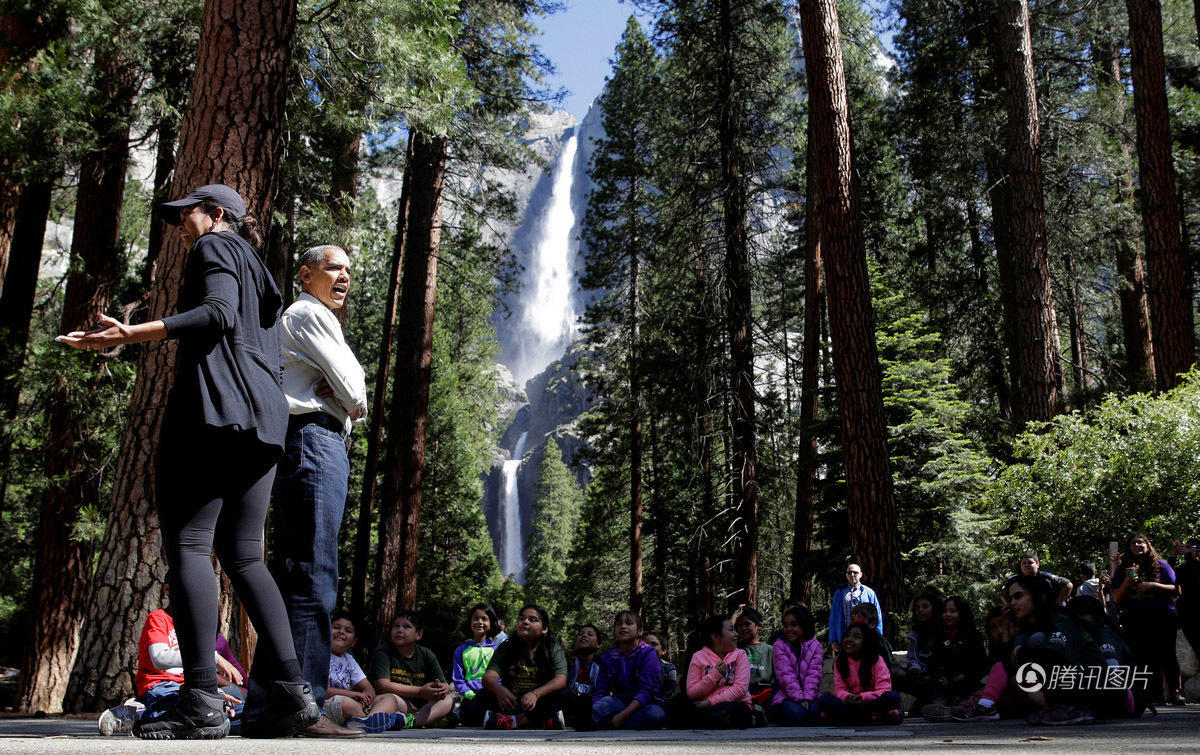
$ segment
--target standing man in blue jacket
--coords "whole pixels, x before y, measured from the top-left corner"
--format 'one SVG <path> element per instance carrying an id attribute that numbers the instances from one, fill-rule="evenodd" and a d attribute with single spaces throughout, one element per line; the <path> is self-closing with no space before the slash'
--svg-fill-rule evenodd
<path id="1" fill-rule="evenodd" d="M 345 342 L 336 311 L 344 307 L 350 283 L 350 262 L 345 251 L 336 245 L 323 245 L 306 250 L 298 259 L 302 293 L 282 315 L 283 385 L 289 411 L 286 441 L 273 492 L 273 501 L 279 528 L 276 574 L 283 595 L 302 673 L 319 705 L 324 705 L 331 651 L 331 616 L 337 600 L 339 533 L 348 491 L 349 462 L 346 443 L 353 423 L 366 415 L 365 372 Z M 363 731 L 338 726 L 323 714 L 317 723 L 299 732 L 307 736 L 362 737 Z"/>
<path id="2" fill-rule="evenodd" d="M 861 603 L 869 603 L 875 606 L 880 617 L 878 631 L 883 634 L 883 612 L 875 592 L 869 587 L 861 583 L 863 572 L 859 565 L 850 563 L 845 572 L 847 584 L 837 591 L 832 600 L 829 631 L 830 648 L 833 653 L 839 653 L 841 649 L 840 645 L 845 629 L 849 626 L 851 610 Z"/>

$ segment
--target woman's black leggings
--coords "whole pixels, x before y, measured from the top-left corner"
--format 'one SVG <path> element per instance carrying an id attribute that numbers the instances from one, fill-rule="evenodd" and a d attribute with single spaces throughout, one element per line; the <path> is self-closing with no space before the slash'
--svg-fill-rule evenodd
<path id="1" fill-rule="evenodd" d="M 218 589 L 210 557 L 214 549 L 259 636 L 256 663 L 264 663 L 272 670 L 268 678 L 290 680 L 299 675 L 286 609 L 277 586 L 263 562 L 263 532 L 274 478 L 277 453 L 260 443 L 253 433 L 201 431 L 163 438 L 156 473 L 156 504 L 169 571 L 170 604 L 182 658 L 186 686 L 217 692 L 214 643 L 218 627 Z"/>
<path id="2" fill-rule="evenodd" d="M 1176 616 L 1163 612 L 1152 613 L 1133 608 L 1122 612 L 1122 622 L 1137 665 L 1150 667 L 1151 678 L 1146 690 L 1151 700 L 1178 692 L 1180 688 L 1180 670 L 1176 653 L 1176 641 L 1178 622 Z M 1163 677 L 1168 688 L 1163 689 Z"/>

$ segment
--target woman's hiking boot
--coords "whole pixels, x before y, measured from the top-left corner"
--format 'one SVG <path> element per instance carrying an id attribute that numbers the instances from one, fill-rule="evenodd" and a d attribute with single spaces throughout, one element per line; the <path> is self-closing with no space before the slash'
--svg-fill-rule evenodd
<path id="1" fill-rule="evenodd" d="M 181 739 L 219 739 L 227 736 L 230 724 L 225 708 L 226 701 L 222 694 L 192 688 L 181 690 L 173 706 L 161 715 L 149 720 L 139 719 L 132 727 L 133 736 L 142 739 L 168 740 Z"/>
<path id="2" fill-rule="evenodd" d="M 264 710 L 253 719 L 243 720 L 241 736 L 248 738 L 277 738 L 289 736 L 317 722 L 322 712 L 316 703 L 309 684 L 303 681 L 291 682 L 275 681 L 268 688 L 266 705 Z"/>

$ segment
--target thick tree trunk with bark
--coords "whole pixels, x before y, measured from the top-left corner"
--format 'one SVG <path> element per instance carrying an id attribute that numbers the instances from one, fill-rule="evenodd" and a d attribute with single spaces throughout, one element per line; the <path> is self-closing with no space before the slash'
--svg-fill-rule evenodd
<path id="1" fill-rule="evenodd" d="M 51 392 L 48 408 L 49 437 L 44 455 L 46 478 L 52 481 L 44 491 L 32 585 L 30 623 L 17 702 L 21 710 L 59 713 L 75 657 L 86 598 L 90 590 L 92 545 L 71 538 L 80 511 L 87 506 L 100 508 L 100 450 L 78 404 L 77 392 L 89 390 L 84 386 L 72 386 L 64 381 Z M 98 138 L 98 148 L 81 160 L 69 270 L 59 333 L 93 328 L 110 306 L 113 288 L 119 281 L 121 253 L 119 235 L 129 149 L 129 121 L 135 92 L 133 72 L 110 49 L 97 55 L 94 98 L 99 116 L 93 126 Z M 99 362 L 94 380 L 103 380 L 104 366 Z"/>
<path id="2" fill-rule="evenodd" d="M 1161 9 L 1159 0 L 1127 0 L 1132 54 L 1132 74 L 1139 174 L 1139 193 L 1145 243 L 1148 292 L 1156 385 L 1159 390 L 1166 390 L 1178 384 L 1180 375 L 1190 369 L 1194 361 L 1193 319 L 1188 280 L 1190 273 L 1186 250 L 1183 245 L 1176 194 L 1176 182 L 1171 152 L 1172 144 L 1166 94 Z"/>
<path id="3" fill-rule="evenodd" d="M 857 184 L 853 168 L 848 100 L 836 0 L 803 0 L 800 5 L 805 61 L 810 93 L 810 113 L 818 192 L 818 221 L 826 281 L 834 361 L 843 435 L 851 542 L 855 558 L 875 584 L 885 610 L 896 611 L 904 604 L 905 589 L 902 578 L 898 526 L 883 412 L 881 376 L 867 273 L 865 244 L 861 225 Z"/>
<path id="4" fill-rule="evenodd" d="M 396 232 L 389 268 L 389 280 L 375 380 L 359 504 L 351 594 L 351 607 L 355 616 L 366 617 L 366 593 L 369 571 L 370 544 L 373 521 L 373 513 L 383 432 L 384 416 L 392 356 L 400 282 L 402 273 L 412 178 L 412 142 L 410 138 L 407 150 L 397 217 Z"/>
<path id="5" fill-rule="evenodd" d="M 432 359 L 433 328 L 436 309 L 438 258 L 442 225 L 442 201 L 446 172 L 447 138 L 442 136 L 429 136 L 417 131 L 412 138 L 412 184 L 399 307 L 394 386 L 392 391 L 391 424 L 396 430 L 396 442 L 388 445 L 379 548 L 377 627 L 388 627 L 397 609 L 416 607 L 417 559 Z"/>
<path id="6" fill-rule="evenodd" d="M 361 145 L 361 134 L 355 130 L 342 129 L 335 135 L 331 182 L 330 203 L 339 243 L 348 243 L 347 238 L 352 225 L 357 194 L 358 164 Z"/>
<path id="7" fill-rule="evenodd" d="M 219 182 L 232 186 L 246 199 L 250 213 L 265 221 L 270 215 L 281 140 L 287 79 L 296 20 L 296 0 L 208 0 L 204 13 L 190 106 L 182 127 L 177 170 L 171 194 L 179 197 L 199 185 Z M 154 463 L 163 410 L 174 376 L 176 344 L 166 341 L 145 345 L 138 361 L 138 375 L 115 469 L 108 524 L 101 545 L 81 643 L 67 696 L 67 707 L 79 711 L 100 709 L 119 703 L 131 693 L 139 630 L 146 615 L 161 604 L 166 565 L 161 551 L 154 502 Z M 160 318 L 176 311 L 181 278 L 188 251 L 174 233 L 166 233 L 151 295 L 150 318 Z"/>
<path id="8" fill-rule="evenodd" d="M 805 290 L 804 326 L 801 365 L 801 390 L 799 415 L 800 435 L 797 459 L 797 483 L 792 555 L 792 570 L 789 596 L 807 605 L 811 602 L 813 565 L 809 561 L 814 543 L 814 510 L 816 494 L 818 441 L 814 426 L 818 418 L 820 337 L 820 315 L 825 295 L 821 265 L 821 240 L 816 209 L 818 204 L 816 168 L 810 117 L 806 169 Z"/>
<path id="9" fill-rule="evenodd" d="M 628 308 L 630 347 L 629 363 L 630 377 L 630 525 L 629 533 L 630 553 L 630 610 L 641 616 L 643 612 L 643 560 L 642 553 L 643 507 L 643 439 L 640 373 L 639 330 L 637 307 L 638 301 L 639 268 L 636 235 L 629 261 L 630 285 Z"/>
<path id="10" fill-rule="evenodd" d="M 1032 57 L 1027 0 L 998 0 L 993 52 L 1005 87 L 1006 124 L 1006 149 L 1000 185 L 995 190 L 1005 194 L 1006 212 L 994 219 L 1008 339 L 1014 417 L 1020 426 L 1030 420 L 1049 420 L 1062 410 L 1063 394 L 1057 323 L 1052 292 L 1046 236 L 1038 109 Z"/>
<path id="11" fill-rule="evenodd" d="M 730 0 L 722 0 L 719 5 L 719 28 L 722 62 L 718 89 L 719 107 L 718 131 L 722 194 L 724 264 L 727 290 L 726 319 L 730 342 L 730 380 L 733 402 L 731 416 L 731 452 L 732 490 L 735 519 L 733 526 L 735 542 L 735 589 L 743 591 L 739 601 L 751 606 L 757 605 L 758 589 L 757 453 L 756 448 L 752 297 L 749 242 L 746 225 L 747 203 L 740 142 L 743 125 L 738 101 L 736 59 L 738 34 Z"/>

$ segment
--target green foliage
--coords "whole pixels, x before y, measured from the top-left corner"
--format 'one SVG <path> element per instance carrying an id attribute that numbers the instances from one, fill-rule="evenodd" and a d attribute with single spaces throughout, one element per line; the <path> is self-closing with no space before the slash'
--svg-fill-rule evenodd
<path id="1" fill-rule="evenodd" d="M 1031 428 L 1016 440 L 1016 461 L 1005 469 L 986 492 L 986 503 L 1009 522 L 1014 535 L 1023 543 L 1046 553 L 1042 560 L 1048 570 L 1069 574 L 1081 559 L 1101 561 L 1111 540 L 1123 541 L 1132 532 L 1144 531 L 1161 550 L 1166 542 L 1193 534 L 1200 519 L 1200 487 L 1194 469 L 1200 455 L 1200 376 L 1193 370 L 1179 387 L 1162 395 L 1109 396 L 1091 411 L 1062 415 L 1050 423 Z"/>
<path id="2" fill-rule="evenodd" d="M 532 506 L 531 530 L 527 539 L 528 561 L 524 586 L 527 598 L 546 607 L 552 616 L 558 615 L 566 578 L 568 558 L 580 518 L 583 495 L 573 474 L 563 461 L 560 448 L 553 437 L 548 437 L 542 451 Z"/>

